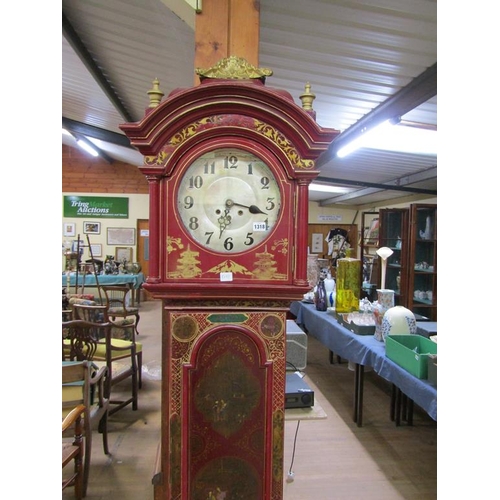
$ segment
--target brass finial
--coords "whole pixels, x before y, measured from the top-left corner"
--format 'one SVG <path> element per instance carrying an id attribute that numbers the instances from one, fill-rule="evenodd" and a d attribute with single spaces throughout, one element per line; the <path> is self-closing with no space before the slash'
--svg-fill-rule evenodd
<path id="1" fill-rule="evenodd" d="M 304 110 L 308 111 L 312 111 L 313 109 L 312 104 L 316 96 L 315 94 L 311 93 L 311 86 L 309 82 L 307 82 L 305 86 L 305 92 L 299 96 L 302 102 L 302 106 Z"/>
<path id="2" fill-rule="evenodd" d="M 146 93 L 150 96 L 149 97 L 150 101 L 149 108 L 154 108 L 158 106 L 161 102 L 161 100 L 164 95 L 164 94 L 159 88 L 159 81 L 157 77 L 153 81 L 153 88 Z"/>
<path id="3" fill-rule="evenodd" d="M 214 66 L 208 69 L 196 68 L 196 73 L 200 78 L 200 80 L 209 79 L 231 79 L 235 80 L 254 79 L 258 79 L 265 83 L 265 77 L 273 75 L 273 71 L 267 68 L 258 68 L 248 63 L 244 58 L 240 58 L 236 56 L 230 56 L 221 60 Z"/>

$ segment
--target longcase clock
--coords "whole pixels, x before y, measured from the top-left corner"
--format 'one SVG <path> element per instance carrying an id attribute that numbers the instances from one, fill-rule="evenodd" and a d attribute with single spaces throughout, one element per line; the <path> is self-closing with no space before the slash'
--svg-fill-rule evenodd
<path id="1" fill-rule="evenodd" d="M 145 157 L 140 168 L 150 183 L 150 274 L 143 288 L 162 301 L 162 430 L 155 486 L 155 498 L 205 500 L 209 498 L 281 499 L 283 494 L 283 451 L 286 317 L 290 303 L 308 291 L 307 266 L 308 184 L 318 175 L 314 162 L 339 132 L 322 128 L 315 122 L 309 85 L 302 97 L 303 107 L 297 105 L 287 92 L 266 87 L 265 80 L 273 71 L 252 67 L 244 59 L 229 57 L 208 70 L 198 70 L 200 86 L 172 91 L 164 101 L 157 80 L 150 92 L 151 105 L 141 122 L 120 125 L 132 143 Z"/>

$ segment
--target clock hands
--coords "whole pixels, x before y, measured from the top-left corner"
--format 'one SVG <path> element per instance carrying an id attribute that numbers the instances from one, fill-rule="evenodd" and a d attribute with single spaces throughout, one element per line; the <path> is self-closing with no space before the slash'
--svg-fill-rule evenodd
<path id="1" fill-rule="evenodd" d="M 225 209 L 224 210 L 224 215 L 222 215 L 218 218 L 219 228 L 220 228 L 219 239 L 220 239 L 224 231 L 231 223 L 231 217 L 229 214 L 229 209 L 227 208 Z"/>
<path id="2" fill-rule="evenodd" d="M 247 206 L 242 204 L 237 203 L 230 199 L 226 200 L 226 207 L 230 208 L 232 206 L 237 206 L 245 208 L 248 208 L 250 213 L 253 214 L 262 214 L 267 215 L 267 214 L 254 205 Z"/>
<path id="3" fill-rule="evenodd" d="M 251 214 L 261 214 L 268 215 L 253 204 L 249 206 L 237 203 L 230 199 L 225 202 L 226 207 L 224 210 L 224 214 L 217 219 L 219 226 L 220 231 L 219 235 L 219 239 L 221 238 L 224 231 L 231 223 L 232 218 L 230 212 L 231 207 L 236 206 L 240 207 L 247 208 Z"/>

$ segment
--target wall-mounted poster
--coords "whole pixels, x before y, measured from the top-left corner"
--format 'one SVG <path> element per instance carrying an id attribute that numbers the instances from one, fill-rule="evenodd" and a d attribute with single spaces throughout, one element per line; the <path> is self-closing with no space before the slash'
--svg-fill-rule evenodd
<path id="1" fill-rule="evenodd" d="M 63 203 L 63 216 L 74 218 L 129 218 L 129 198 L 119 197 L 87 196 L 72 196 L 64 196 Z"/>
<path id="2" fill-rule="evenodd" d="M 135 228 L 107 228 L 107 245 L 135 245 Z"/>

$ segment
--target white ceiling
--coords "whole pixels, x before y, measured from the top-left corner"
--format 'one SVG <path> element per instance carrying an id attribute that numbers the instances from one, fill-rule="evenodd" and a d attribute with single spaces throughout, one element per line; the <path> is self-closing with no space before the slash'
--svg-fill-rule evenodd
<path id="1" fill-rule="evenodd" d="M 299 105 L 306 81 L 311 83 L 317 120 L 321 126 L 335 128 L 342 132 L 318 163 L 323 182 L 349 187 L 350 193 L 339 195 L 310 193 L 310 199 L 326 205 L 336 203 L 359 209 L 383 205 L 411 195 L 418 199 L 431 198 L 437 194 L 437 159 L 435 155 L 417 155 L 362 149 L 341 160 L 332 154 L 345 137 L 356 135 L 364 125 L 387 118 L 401 117 L 402 122 L 433 129 L 437 128 L 437 4 L 434 0 L 260 0 L 259 66 L 273 69 L 273 76 L 267 78 L 265 85 L 289 91 Z M 147 93 L 156 77 L 160 80 L 160 88 L 167 96 L 174 88 L 194 86 L 194 12 L 181 0 L 63 0 L 62 73 L 62 123 L 91 140 L 112 159 L 140 166 L 143 157 L 128 145 L 128 140 L 117 126 L 122 123 L 141 120 L 149 101 Z M 75 147 L 75 141 L 63 137 L 63 143 Z"/>

